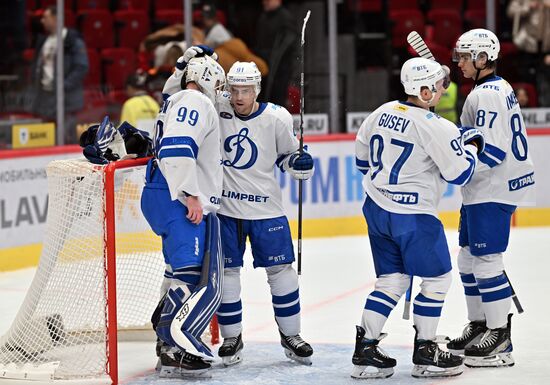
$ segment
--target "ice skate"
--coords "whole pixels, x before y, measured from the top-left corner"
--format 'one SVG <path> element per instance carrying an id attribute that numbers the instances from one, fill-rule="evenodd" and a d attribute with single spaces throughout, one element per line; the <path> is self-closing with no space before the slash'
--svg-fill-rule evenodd
<path id="1" fill-rule="evenodd" d="M 242 334 L 240 334 L 236 337 L 225 338 L 222 345 L 218 350 L 218 354 L 222 359 L 224 366 L 229 366 L 234 365 L 242 361 L 242 350 L 244 346 L 242 339 Z"/>
<path id="2" fill-rule="evenodd" d="M 465 349 L 465 357 L 464 361 L 466 366 L 475 368 L 480 367 L 504 367 L 513 366 L 515 362 L 512 356 L 513 346 L 511 340 L 511 320 L 512 314 L 508 314 L 508 324 L 504 327 L 496 329 L 488 329 L 481 338 L 480 342 Z"/>
<path id="3" fill-rule="evenodd" d="M 286 336 L 280 332 L 281 340 L 281 344 L 285 351 L 285 355 L 290 359 L 298 362 L 305 365 L 312 365 L 311 357 L 313 353 L 313 350 L 311 346 L 301 338 L 299 334 L 292 336 Z"/>
<path id="4" fill-rule="evenodd" d="M 355 349 L 352 359 L 354 366 L 351 377 L 359 379 L 380 378 L 388 378 L 394 374 L 394 368 L 396 365 L 396 360 L 386 355 L 378 346 L 379 342 L 387 335 L 382 333 L 379 338 L 370 340 L 364 338 L 365 330 L 360 326 L 356 326 L 357 331 Z"/>
<path id="5" fill-rule="evenodd" d="M 464 349 L 478 343 L 481 339 L 481 338 L 487 330 L 486 321 L 482 320 L 483 321 L 472 321 L 465 327 L 461 336 L 454 339 L 447 343 L 447 348 L 451 353 L 456 354 L 464 354 Z"/>
<path id="6" fill-rule="evenodd" d="M 460 375 L 463 371 L 463 358 L 445 351 L 441 350 L 436 342 L 431 340 L 420 340 L 415 336 L 413 359 L 414 366 L 411 375 L 416 378 L 437 377 L 450 377 Z"/>
<path id="7" fill-rule="evenodd" d="M 211 363 L 205 362 L 203 358 L 189 353 L 180 351 L 174 348 L 170 348 L 165 352 L 160 353 L 161 367 L 159 377 L 164 378 L 209 378 L 211 377 L 208 371 L 211 367 Z"/>

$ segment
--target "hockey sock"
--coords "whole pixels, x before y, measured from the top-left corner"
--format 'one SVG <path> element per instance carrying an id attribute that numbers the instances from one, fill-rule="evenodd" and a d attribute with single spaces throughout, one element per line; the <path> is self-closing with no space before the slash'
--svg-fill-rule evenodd
<path id="1" fill-rule="evenodd" d="M 511 305 L 511 289 L 508 280 L 504 274 L 500 274 L 499 276 L 488 278 L 477 278 L 478 286 L 482 301 L 482 305 L 484 310 L 488 328 L 493 329 L 502 327 L 507 324 L 507 318 Z"/>
<path id="2" fill-rule="evenodd" d="M 268 282 L 270 286 L 272 297 L 272 302 L 276 321 L 281 332 L 286 336 L 293 336 L 299 334 L 301 329 L 300 310 L 300 305 L 297 273 L 290 264 L 267 267 L 266 269 L 268 276 Z"/>
<path id="3" fill-rule="evenodd" d="M 241 290 L 240 277 L 240 267 L 235 268 L 225 268 L 222 295 L 222 302 L 217 312 L 219 328 L 223 338 L 237 337 L 242 331 L 242 303 L 240 297 Z"/>
<path id="4" fill-rule="evenodd" d="M 362 325 L 366 331 L 365 338 L 370 339 L 378 339 L 381 333 L 388 316 L 395 307 L 400 297 L 390 293 L 376 290 L 371 292 L 367 298 L 363 312 L 362 319 Z"/>
<path id="5" fill-rule="evenodd" d="M 474 275 L 475 274 L 467 274 L 461 273 L 460 275 L 464 290 L 466 301 L 467 306 L 468 318 L 471 321 L 480 321 L 485 319 L 485 315 L 483 311 L 482 302 L 481 296 L 478 288 L 478 284 Z"/>
<path id="6" fill-rule="evenodd" d="M 418 339 L 423 340 L 432 340 L 435 338 L 438 324 L 441 314 L 442 308 L 444 301 L 445 294 L 435 293 L 431 293 L 429 294 L 420 292 L 414 299 L 413 314 L 414 325 L 416 326 L 418 334 Z"/>

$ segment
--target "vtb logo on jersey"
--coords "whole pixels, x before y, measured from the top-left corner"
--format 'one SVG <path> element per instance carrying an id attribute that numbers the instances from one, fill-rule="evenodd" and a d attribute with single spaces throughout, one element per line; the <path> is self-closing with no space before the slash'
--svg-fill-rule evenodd
<path id="1" fill-rule="evenodd" d="M 256 144 L 248 137 L 249 132 L 248 128 L 244 127 L 235 135 L 228 136 L 224 142 L 224 150 L 228 158 L 233 154 L 233 160 L 227 159 L 223 161 L 223 166 L 232 167 L 236 169 L 246 169 L 251 167 L 257 161 L 258 151 Z"/>

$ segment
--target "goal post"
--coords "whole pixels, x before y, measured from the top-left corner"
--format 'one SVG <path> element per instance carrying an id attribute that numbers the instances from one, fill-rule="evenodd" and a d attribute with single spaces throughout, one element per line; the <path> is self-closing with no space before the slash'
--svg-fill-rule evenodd
<path id="1" fill-rule="evenodd" d="M 147 162 L 146 158 L 112 162 L 107 165 L 94 165 L 82 159 L 53 161 L 47 167 L 49 201 L 46 229 L 41 258 L 32 283 L 13 323 L 4 336 L 0 337 L 0 385 L 2 378 L 33 380 L 68 380 L 90 378 L 102 378 L 114 384 L 118 384 L 118 340 L 130 334 L 133 340 L 150 340 L 152 351 L 156 342 L 150 318 L 160 298 L 165 266 L 160 238 L 152 232 L 141 212 L 140 203 Z M 218 343 L 217 323 L 212 321 L 210 334 L 202 338 L 212 344 Z"/>

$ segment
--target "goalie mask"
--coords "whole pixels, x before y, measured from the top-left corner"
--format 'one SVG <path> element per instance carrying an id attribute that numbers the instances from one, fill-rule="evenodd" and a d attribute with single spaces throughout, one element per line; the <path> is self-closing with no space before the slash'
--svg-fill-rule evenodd
<path id="1" fill-rule="evenodd" d="M 235 62 L 230 69 L 227 75 L 227 82 L 228 86 L 248 86 L 253 85 L 254 87 L 256 98 L 257 98 L 261 90 L 261 74 L 254 62 Z"/>
<path id="2" fill-rule="evenodd" d="M 473 61 L 477 60 L 480 53 L 486 53 L 488 61 L 495 61 L 498 57 L 500 49 L 500 44 L 498 39 L 494 33 L 486 29 L 473 29 L 461 35 L 459 39 L 457 40 L 456 45 L 453 51 L 453 61 L 458 62 L 460 59 L 460 54 L 470 54 Z"/>
<path id="3" fill-rule="evenodd" d="M 445 78 L 446 74 L 441 65 L 435 61 L 419 57 L 415 57 L 406 61 L 402 66 L 400 78 L 406 94 L 411 96 L 415 96 L 427 103 L 431 103 L 437 91 L 437 82 Z M 427 101 L 423 100 L 420 96 L 422 87 L 426 87 L 434 94 L 431 100 Z"/>
<path id="4" fill-rule="evenodd" d="M 185 84 L 192 82 L 195 82 L 198 86 L 201 92 L 204 93 L 215 105 L 217 92 L 223 90 L 225 85 L 225 72 L 221 66 L 215 60 L 208 56 L 201 57 L 195 57 L 191 59 L 185 68 L 182 81 L 185 80 Z"/>

